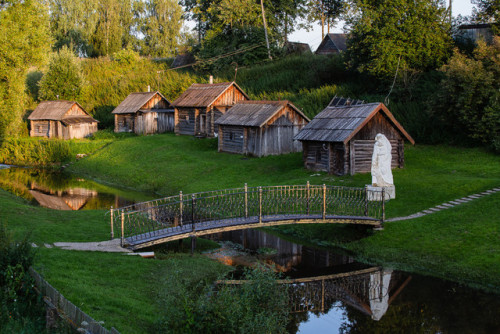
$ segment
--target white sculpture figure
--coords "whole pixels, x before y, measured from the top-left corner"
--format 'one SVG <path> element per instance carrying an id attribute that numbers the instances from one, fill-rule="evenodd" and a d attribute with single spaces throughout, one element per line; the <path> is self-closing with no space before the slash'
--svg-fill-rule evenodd
<path id="1" fill-rule="evenodd" d="M 372 165 L 371 169 L 372 179 L 372 185 L 380 187 L 389 187 L 394 185 L 393 178 L 391 167 L 392 156 L 391 151 L 391 145 L 388 139 L 384 135 L 379 133 L 375 138 L 375 143 L 372 158 Z"/>
<path id="2" fill-rule="evenodd" d="M 369 292 L 370 304 L 370 308 L 372 312 L 372 320 L 379 321 L 387 311 L 389 304 L 389 288 L 392 274 L 392 270 L 382 270 L 370 274 L 370 288 Z"/>

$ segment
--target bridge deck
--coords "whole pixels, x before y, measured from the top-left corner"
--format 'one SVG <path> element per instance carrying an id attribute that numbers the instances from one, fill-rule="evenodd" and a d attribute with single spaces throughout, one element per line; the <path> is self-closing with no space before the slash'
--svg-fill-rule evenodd
<path id="1" fill-rule="evenodd" d="M 151 246 L 162 243 L 181 239 L 194 236 L 198 237 L 204 235 L 235 230 L 290 224 L 306 224 L 329 223 L 347 223 L 365 225 L 380 226 L 380 220 L 374 218 L 362 216 L 353 216 L 325 215 L 325 219 L 322 215 L 293 214 L 295 215 L 277 215 L 263 216 L 260 223 L 258 215 L 245 218 L 233 218 L 202 222 L 197 222 L 193 228 L 193 224 L 187 224 L 165 228 L 132 236 L 124 239 L 124 246 L 130 249 L 134 250 Z"/>

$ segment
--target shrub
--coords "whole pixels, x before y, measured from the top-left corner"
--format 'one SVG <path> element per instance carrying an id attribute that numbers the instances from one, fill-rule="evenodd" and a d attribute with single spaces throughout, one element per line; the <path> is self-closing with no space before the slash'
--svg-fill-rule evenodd
<path id="1" fill-rule="evenodd" d="M 164 307 L 164 315 L 159 322 L 159 332 L 184 333 L 284 333 L 288 319 L 288 296 L 286 291 L 277 285 L 274 273 L 267 271 L 262 267 L 248 269 L 243 277 L 251 281 L 249 283 L 238 286 L 221 285 L 217 291 L 209 283 L 191 282 L 183 275 L 182 271 L 176 270 L 171 271 L 165 286 L 169 286 L 168 293 L 164 294 L 160 304 Z"/>
<path id="2" fill-rule="evenodd" d="M 498 79 L 500 75 L 500 37 L 496 35 L 491 46 L 479 40 L 472 59 L 456 51 L 448 64 L 442 67 L 445 77 L 442 82 L 442 89 L 436 102 L 436 108 L 451 130 L 455 133 L 457 138 L 464 137 L 463 133 L 470 139 L 489 146 L 500 152 L 500 83 Z"/>

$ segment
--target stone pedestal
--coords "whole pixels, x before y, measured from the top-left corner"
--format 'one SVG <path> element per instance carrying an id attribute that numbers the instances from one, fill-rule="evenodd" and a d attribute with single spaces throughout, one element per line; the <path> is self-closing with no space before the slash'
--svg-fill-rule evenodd
<path id="1" fill-rule="evenodd" d="M 367 193 L 367 200 L 370 201 L 381 201 L 382 199 L 382 190 L 383 188 L 385 193 L 384 196 L 385 201 L 387 201 L 391 199 L 395 199 L 396 195 L 395 194 L 395 186 L 393 185 L 391 186 L 381 187 L 369 185 L 366 185 Z"/>

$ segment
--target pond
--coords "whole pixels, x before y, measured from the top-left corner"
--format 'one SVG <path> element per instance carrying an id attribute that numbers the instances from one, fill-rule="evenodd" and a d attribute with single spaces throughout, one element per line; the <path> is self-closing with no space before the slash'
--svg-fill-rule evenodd
<path id="1" fill-rule="evenodd" d="M 27 200 L 34 204 L 53 209 L 61 210 L 109 209 L 112 205 L 114 208 L 132 204 L 137 202 L 150 200 L 158 197 L 134 191 L 112 187 L 79 177 L 72 174 L 44 169 L 25 168 L 5 165 L 0 165 L 0 188 L 10 192 Z"/>
<path id="2" fill-rule="evenodd" d="M 288 331 L 292 333 L 422 333 L 500 333 L 500 296 L 465 287 L 448 281 L 407 273 L 386 268 L 370 266 L 355 262 L 354 257 L 341 251 L 326 250 L 294 243 L 260 230 L 241 230 L 208 236 L 222 244 L 221 249 L 208 252 L 207 256 L 236 267 L 256 265 L 257 261 L 273 268 L 284 276 L 295 280 L 295 284 L 288 284 L 288 288 L 293 319 L 289 322 Z"/>

